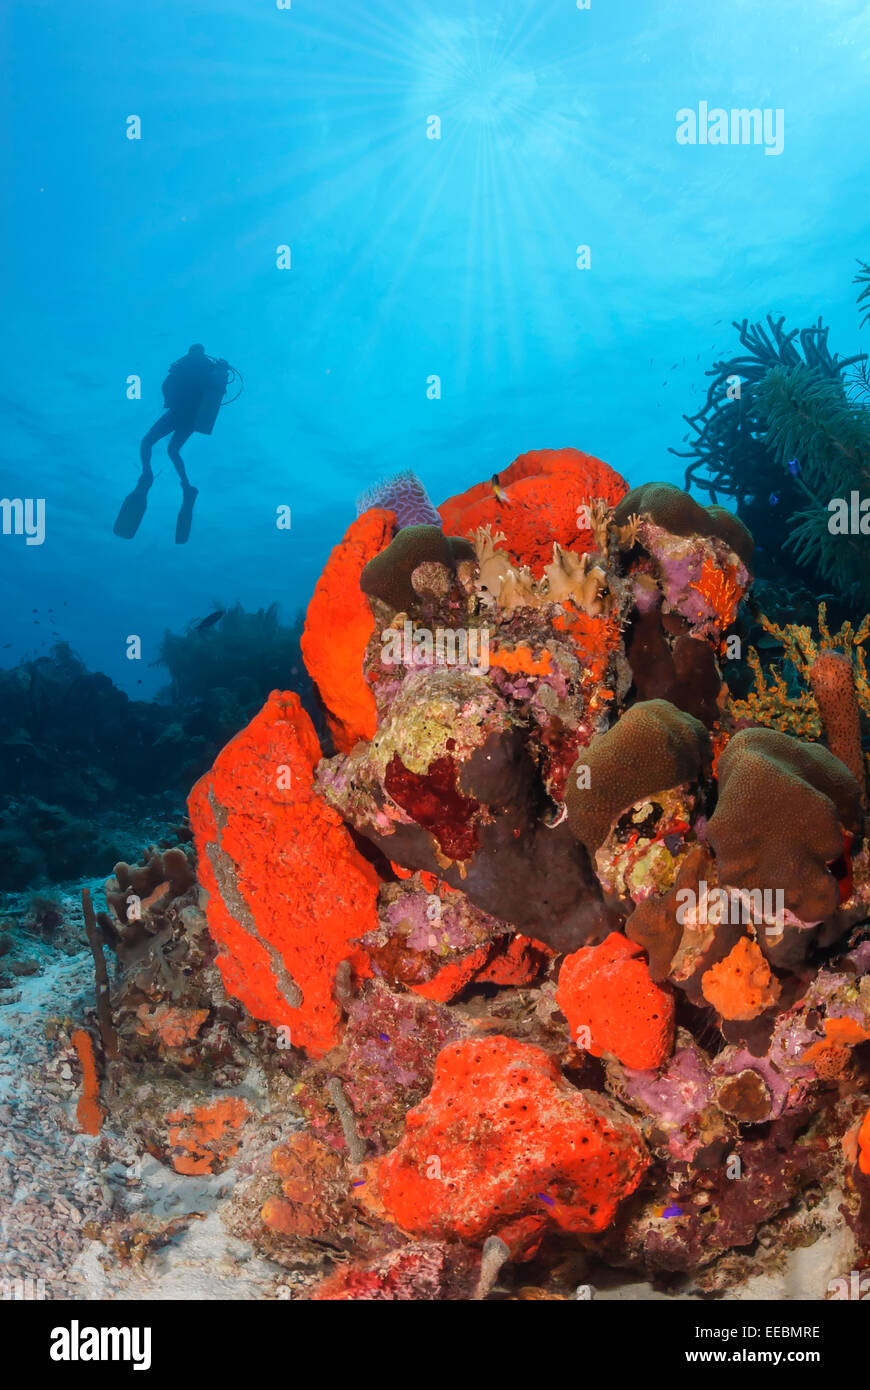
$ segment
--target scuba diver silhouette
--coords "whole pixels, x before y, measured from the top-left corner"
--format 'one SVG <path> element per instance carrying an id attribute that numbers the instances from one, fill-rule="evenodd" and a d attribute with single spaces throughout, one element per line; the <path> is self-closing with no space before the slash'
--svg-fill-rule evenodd
<path id="1" fill-rule="evenodd" d="M 185 543 L 189 536 L 194 502 L 199 492 L 189 481 L 180 450 L 194 432 L 211 433 L 230 380 L 241 376 L 223 359 L 213 359 L 206 354 L 202 344 L 194 343 L 185 355 L 172 364 L 161 387 L 166 411 L 144 436 L 140 444 L 141 476 L 136 486 L 123 503 L 114 527 L 114 534 L 129 540 L 135 535 L 145 513 L 148 492 L 154 480 L 151 459 L 153 445 L 169 434 L 168 453 L 182 485 L 182 504 L 176 524 L 176 543 Z"/>

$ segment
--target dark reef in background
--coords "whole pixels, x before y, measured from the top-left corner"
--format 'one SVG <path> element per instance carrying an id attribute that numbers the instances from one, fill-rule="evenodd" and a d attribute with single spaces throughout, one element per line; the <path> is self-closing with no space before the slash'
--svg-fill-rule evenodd
<path id="1" fill-rule="evenodd" d="M 301 614 L 290 627 L 279 622 L 276 605 L 249 614 L 236 604 L 211 628 L 164 634 L 158 661 L 170 674 L 170 685 L 154 702 L 131 699 L 104 674 L 90 671 L 66 642 L 59 643 L 47 654 L 0 672 L 0 888 L 17 891 L 45 879 L 54 881 L 101 869 L 119 855 L 115 830 L 131 812 L 140 822 L 152 815 L 182 813 L 187 792 L 230 738 L 247 723 L 273 688 L 297 690 L 317 724 L 319 716 L 300 654 Z"/>
<path id="2" fill-rule="evenodd" d="M 684 417 L 693 433 L 687 448 L 670 451 L 689 460 L 684 485 L 706 491 L 714 502 L 721 496 L 732 501 L 757 541 L 756 574 L 789 587 L 808 585 L 819 596 L 851 604 L 870 605 L 870 580 L 862 538 L 830 534 L 828 503 L 834 498 L 848 498 L 853 490 L 867 492 L 870 475 L 870 371 L 864 352 L 844 358 L 828 349 L 828 331 L 821 320 L 807 328 L 786 331 L 783 317 L 768 315 L 765 323 L 734 322 L 744 352 L 716 362 L 706 374 L 712 378 L 702 410 Z M 862 287 L 856 303 L 866 307 L 870 290 L 870 265 L 861 262 L 853 283 Z M 834 594 L 819 595 L 819 585 L 835 590 Z M 862 327 L 870 321 L 870 313 L 863 314 Z"/>

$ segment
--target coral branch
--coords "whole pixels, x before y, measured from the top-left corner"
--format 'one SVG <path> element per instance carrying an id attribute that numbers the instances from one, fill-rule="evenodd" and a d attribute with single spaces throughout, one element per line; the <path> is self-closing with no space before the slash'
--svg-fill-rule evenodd
<path id="1" fill-rule="evenodd" d="M 118 1047 L 117 1038 L 112 1021 L 109 979 L 103 951 L 103 943 L 88 889 L 84 888 L 82 892 L 82 902 L 86 931 L 90 948 L 94 959 L 96 987 L 96 1008 L 101 1040 L 105 1057 L 109 1060 L 115 1060 L 118 1056 Z"/>
<path id="2" fill-rule="evenodd" d="M 474 1301 L 484 1301 L 494 1286 L 503 1267 L 510 1257 L 510 1250 L 506 1243 L 498 1236 L 491 1236 L 486 1239 L 483 1246 L 479 1277 L 474 1296 Z"/>
<path id="3" fill-rule="evenodd" d="M 332 1077 L 327 1084 L 327 1090 L 337 1110 L 352 1163 L 356 1165 L 362 1163 L 367 1151 L 365 1142 L 358 1133 L 354 1113 L 338 1077 Z"/>

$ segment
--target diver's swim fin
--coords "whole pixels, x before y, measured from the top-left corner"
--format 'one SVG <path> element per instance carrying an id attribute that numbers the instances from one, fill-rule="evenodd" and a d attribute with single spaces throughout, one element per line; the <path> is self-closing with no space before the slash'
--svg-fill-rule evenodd
<path id="1" fill-rule="evenodd" d="M 126 539 L 132 539 L 135 535 L 146 511 L 148 492 L 152 483 L 142 476 L 135 488 L 124 500 L 114 524 L 113 531 L 116 536 Z"/>
<path id="2" fill-rule="evenodd" d="M 176 544 L 186 543 L 190 534 L 193 512 L 193 506 L 198 494 L 198 489 L 190 487 L 184 490 L 182 505 L 177 517 L 175 539 Z"/>

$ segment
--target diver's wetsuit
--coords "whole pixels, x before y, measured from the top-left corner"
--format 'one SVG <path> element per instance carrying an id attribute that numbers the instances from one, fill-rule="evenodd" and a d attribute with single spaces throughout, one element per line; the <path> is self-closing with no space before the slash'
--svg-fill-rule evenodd
<path id="1" fill-rule="evenodd" d="M 185 491 L 191 488 L 179 450 L 192 434 L 202 393 L 208 381 L 212 365 L 205 355 L 191 357 L 188 353 L 172 365 L 163 386 L 164 401 L 168 410 L 151 428 L 140 443 L 140 457 L 144 478 L 149 485 L 154 480 L 150 462 L 153 445 L 168 434 L 172 435 L 168 447 L 168 452 Z"/>

